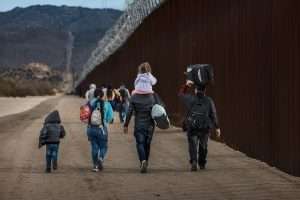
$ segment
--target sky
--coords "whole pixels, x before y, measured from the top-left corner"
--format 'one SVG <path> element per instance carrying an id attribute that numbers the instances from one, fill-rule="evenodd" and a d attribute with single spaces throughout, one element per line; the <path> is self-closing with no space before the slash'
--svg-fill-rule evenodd
<path id="1" fill-rule="evenodd" d="M 61 5 L 73 6 L 77 6 L 93 8 L 109 8 L 120 9 L 120 10 L 124 9 L 125 5 L 125 0 L 0 0 L 0 11 L 7 11 L 12 9 L 16 7 L 27 7 L 33 5 L 39 5 L 37 4 L 43 5 L 47 4 L 60 6 Z"/>

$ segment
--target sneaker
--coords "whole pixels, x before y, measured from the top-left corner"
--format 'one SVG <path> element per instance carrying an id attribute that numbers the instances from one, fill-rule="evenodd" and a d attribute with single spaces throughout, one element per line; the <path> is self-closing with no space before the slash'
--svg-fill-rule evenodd
<path id="1" fill-rule="evenodd" d="M 148 169 L 149 164 L 148 160 L 146 160 L 146 164 L 145 164 Z"/>
<path id="2" fill-rule="evenodd" d="M 98 166 L 96 166 L 91 170 L 94 172 L 98 172 L 99 171 Z"/>
<path id="3" fill-rule="evenodd" d="M 51 168 L 46 168 L 45 173 L 51 173 Z"/>
<path id="4" fill-rule="evenodd" d="M 101 159 L 99 159 L 98 164 L 98 168 L 101 172 L 103 169 L 103 160 Z"/>
<path id="5" fill-rule="evenodd" d="M 197 171 L 197 163 L 196 162 L 192 162 L 191 167 L 191 171 Z"/>
<path id="6" fill-rule="evenodd" d="M 53 162 L 52 166 L 53 164 L 52 168 L 53 166 L 53 170 L 57 170 L 58 167 L 57 162 L 58 161 L 53 161 Z"/>
<path id="7" fill-rule="evenodd" d="M 147 173 L 147 162 L 148 161 L 144 160 L 141 162 L 140 171 L 142 173 Z"/>
<path id="8" fill-rule="evenodd" d="M 199 168 L 202 170 L 204 170 L 206 168 L 205 165 L 206 164 L 199 164 Z"/>

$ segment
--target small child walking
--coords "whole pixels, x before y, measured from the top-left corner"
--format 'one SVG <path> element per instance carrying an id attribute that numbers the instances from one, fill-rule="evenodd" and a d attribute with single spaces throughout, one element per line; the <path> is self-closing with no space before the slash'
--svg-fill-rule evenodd
<path id="1" fill-rule="evenodd" d="M 60 139 L 65 137 L 65 130 L 63 126 L 61 125 L 61 121 L 59 113 L 56 109 L 55 111 L 51 112 L 46 118 L 44 122 L 43 128 L 41 129 L 39 139 L 39 148 L 40 148 L 44 145 L 46 145 L 46 173 L 51 173 L 51 169 L 53 168 L 53 170 L 57 170 L 58 166 L 57 159 L 58 161 L 58 154 Z"/>
<path id="2" fill-rule="evenodd" d="M 136 78 L 134 83 L 135 87 L 133 94 L 151 94 L 155 92 L 152 90 L 152 86 L 153 86 L 157 83 L 157 79 L 152 75 L 151 70 L 152 72 L 150 64 L 147 62 L 145 62 L 140 65 L 138 69 L 138 74 Z"/>

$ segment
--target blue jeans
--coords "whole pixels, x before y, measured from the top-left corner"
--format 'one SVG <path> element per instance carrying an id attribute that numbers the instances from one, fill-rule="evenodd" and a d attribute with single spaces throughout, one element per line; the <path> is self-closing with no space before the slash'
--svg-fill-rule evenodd
<path id="1" fill-rule="evenodd" d="M 135 127 L 134 134 L 136 141 L 136 146 L 140 162 L 141 161 L 145 160 L 147 161 L 149 160 L 151 143 L 153 135 L 154 128 L 151 126 L 149 127 Z"/>
<path id="2" fill-rule="evenodd" d="M 58 156 L 59 144 L 46 144 L 46 165 L 49 170 L 51 167 L 51 163 L 55 161 L 56 162 L 57 162 Z"/>
<path id="3" fill-rule="evenodd" d="M 87 130 L 88 138 L 90 142 L 91 146 L 91 153 L 93 164 L 95 167 L 98 166 L 99 162 L 99 159 L 104 160 L 105 157 L 107 152 L 108 147 L 107 142 L 108 144 L 108 134 L 106 126 L 105 128 L 94 127 L 90 126 Z"/>

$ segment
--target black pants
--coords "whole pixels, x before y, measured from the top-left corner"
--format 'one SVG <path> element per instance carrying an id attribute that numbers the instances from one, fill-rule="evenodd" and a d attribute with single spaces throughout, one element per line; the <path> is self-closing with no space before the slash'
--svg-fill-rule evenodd
<path id="1" fill-rule="evenodd" d="M 152 126 L 150 127 L 136 127 L 134 131 L 134 135 L 136 140 L 136 146 L 140 162 L 141 161 L 145 160 L 147 161 L 149 160 L 151 143 L 153 135 L 153 128 Z"/>
<path id="2" fill-rule="evenodd" d="M 190 131 L 188 133 L 189 155 L 190 153 L 190 162 L 196 162 L 200 165 L 205 165 L 207 161 L 206 159 L 208 150 L 207 149 L 208 145 L 209 131 L 194 132 Z"/>

